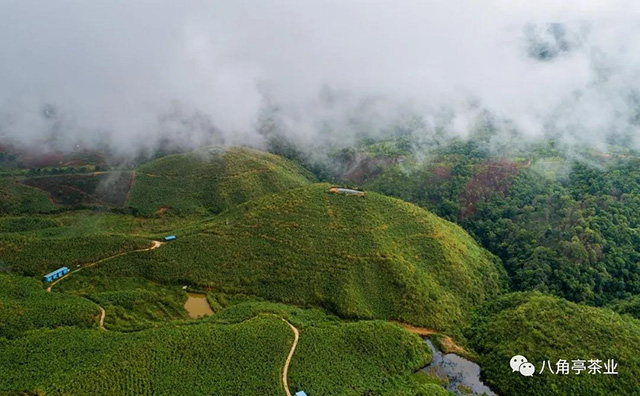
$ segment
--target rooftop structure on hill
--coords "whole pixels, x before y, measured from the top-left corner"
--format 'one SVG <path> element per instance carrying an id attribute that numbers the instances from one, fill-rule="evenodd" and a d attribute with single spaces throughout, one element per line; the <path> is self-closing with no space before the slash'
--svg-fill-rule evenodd
<path id="1" fill-rule="evenodd" d="M 58 269 L 47 274 L 43 277 L 46 282 L 50 282 L 56 279 L 60 278 L 69 273 L 69 269 L 65 266 Z"/>
<path id="2" fill-rule="evenodd" d="M 363 191 L 352 189 L 336 187 L 329 188 L 329 192 L 337 194 L 353 195 L 358 196 L 364 196 L 365 194 Z"/>

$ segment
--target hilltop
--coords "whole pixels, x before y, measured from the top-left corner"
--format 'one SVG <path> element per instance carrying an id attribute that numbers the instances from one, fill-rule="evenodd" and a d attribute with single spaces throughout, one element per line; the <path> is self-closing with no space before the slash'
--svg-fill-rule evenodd
<path id="1" fill-rule="evenodd" d="M 59 212 L 85 208 L 113 210 L 145 217 L 153 217 L 168 213 L 186 216 L 218 213 L 232 206 L 262 195 L 271 194 L 310 183 L 315 177 L 296 163 L 275 155 L 247 148 L 235 147 L 226 148 L 208 147 L 187 153 L 167 155 L 141 165 L 134 169 L 121 169 L 100 165 L 84 164 L 80 166 L 66 163 L 55 167 L 33 168 L 5 168 L 5 174 L 0 174 L 0 214 L 10 214 L 14 215 Z"/>
<path id="2" fill-rule="evenodd" d="M 218 213 L 232 206 L 262 195 L 275 193 L 310 183 L 311 175 L 297 164 L 278 156 L 246 148 L 226 148 L 210 147 L 188 153 L 169 155 L 140 166 L 136 172 L 136 178 L 127 204 L 137 215 L 150 216 L 168 211 L 177 214 L 191 214 Z"/>
<path id="3" fill-rule="evenodd" d="M 453 330 L 468 322 L 473 310 L 501 289 L 501 274 L 499 265 L 493 256 L 481 248 L 461 228 L 411 204 L 373 193 L 361 197 L 329 193 L 329 184 L 316 184 L 255 199 L 226 212 L 160 249 L 128 257 L 121 257 L 84 272 L 81 276 L 96 276 L 145 277 L 154 281 L 171 284 L 189 284 L 229 293 L 244 293 L 290 304 L 321 306 L 346 318 L 385 318 L 443 330 Z"/>

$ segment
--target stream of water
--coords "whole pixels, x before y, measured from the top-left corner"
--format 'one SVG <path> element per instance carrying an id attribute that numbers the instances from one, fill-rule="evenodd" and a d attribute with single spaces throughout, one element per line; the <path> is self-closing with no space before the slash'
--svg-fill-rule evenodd
<path id="1" fill-rule="evenodd" d="M 432 362 L 422 370 L 425 372 L 443 379 L 447 378 L 449 382 L 446 389 L 459 395 L 467 395 L 469 390 L 474 394 L 480 395 L 497 396 L 494 392 L 481 381 L 480 376 L 480 366 L 466 359 L 455 354 L 443 354 L 437 350 L 429 339 L 425 339 L 432 352 L 433 358 Z"/>

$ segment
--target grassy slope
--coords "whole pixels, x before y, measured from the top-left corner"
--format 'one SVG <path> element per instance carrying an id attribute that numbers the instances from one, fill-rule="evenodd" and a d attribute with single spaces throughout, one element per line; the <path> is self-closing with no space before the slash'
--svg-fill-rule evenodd
<path id="1" fill-rule="evenodd" d="M 95 302 L 104 308 L 108 313 L 105 319 L 105 327 L 110 330 L 125 331 L 134 331 L 157 326 L 175 319 L 184 319 L 188 317 L 184 306 L 187 296 L 185 292 L 178 288 L 164 287 L 142 278 L 96 277 L 79 276 L 75 275 L 60 283 L 56 287 L 56 292 L 81 296 Z"/>
<path id="2" fill-rule="evenodd" d="M 120 258 L 83 272 L 81 276 L 142 276 L 158 282 L 178 284 L 193 284 L 232 293 L 242 292 L 297 305 L 319 305 L 344 317 L 393 319 L 432 327 L 445 331 L 455 329 L 467 322 L 473 309 L 500 289 L 499 270 L 492 257 L 476 245 L 462 229 L 416 206 L 375 194 L 368 194 L 362 198 L 327 193 L 328 185 L 319 184 L 258 199 L 229 211 L 205 225 L 205 231 L 183 236 L 158 250 Z"/>
<path id="3" fill-rule="evenodd" d="M 39 278 L 48 272 L 63 266 L 67 266 L 72 270 L 77 265 L 89 263 L 120 253 L 142 248 L 150 245 L 149 241 L 141 238 L 133 238 L 117 235 L 94 235 L 59 238 L 42 238 L 32 235 L 3 235 L 0 244 L 0 264 L 11 272 Z"/>
<path id="4" fill-rule="evenodd" d="M 31 177 L 22 180 L 23 184 L 35 187 L 49 194 L 56 204 L 67 207 L 104 206 L 109 207 L 122 207 L 127 197 L 132 181 L 132 172 L 127 171 L 121 172 L 115 171 L 113 172 L 105 172 L 74 174 L 51 175 Z"/>
<path id="5" fill-rule="evenodd" d="M 52 228 L 56 228 L 60 226 L 60 223 L 54 219 L 43 216 L 23 216 L 21 217 L 0 217 L 0 233 L 12 233 L 34 231 Z"/>
<path id="6" fill-rule="evenodd" d="M 39 282 L 29 278 L 0 274 L 0 337 L 12 338 L 20 335 L 26 331 L 44 327 L 51 328 L 63 326 L 73 326 L 90 327 L 94 325 L 99 314 L 98 306 L 85 299 L 56 293 L 51 294 L 43 290 Z"/>
<path id="7" fill-rule="evenodd" d="M 431 359 L 424 349 L 424 342 L 419 338 L 404 331 L 398 326 L 385 322 L 374 321 L 369 322 L 341 323 L 302 327 L 299 344 L 290 367 L 291 389 L 302 389 L 311 395 L 377 395 L 382 394 L 415 396 L 418 392 L 418 384 L 414 383 L 411 374 L 417 369 L 425 366 Z M 429 395 L 448 394 L 441 387 L 425 387 L 424 391 L 430 390 Z M 402 355 L 398 356 L 400 350 Z"/>
<path id="8" fill-rule="evenodd" d="M 201 214 L 209 212 L 218 213 L 232 206 L 262 195 L 269 194 L 309 184 L 308 173 L 294 163 L 274 155 L 245 148 L 230 148 L 223 151 L 216 148 L 208 148 L 185 154 L 170 155 L 140 166 L 138 170 L 135 184 L 130 196 L 129 206 L 141 215 L 152 216 L 162 208 L 169 208 L 170 212 L 184 214 Z"/>
<path id="9" fill-rule="evenodd" d="M 194 223 L 186 219 L 173 217 L 169 218 L 145 219 L 130 216 L 101 212 L 76 211 L 52 215 L 40 216 L 0 217 L 0 268 L 11 272 L 40 278 L 43 274 L 64 265 L 72 268 L 79 264 L 89 263 L 119 253 L 146 247 L 150 245 L 150 239 L 170 232 L 176 227 Z"/>
<path id="10" fill-rule="evenodd" d="M 282 393 L 280 386 L 280 371 L 293 337 L 289 327 L 276 317 L 262 317 L 244 323 L 232 325 L 215 325 L 205 324 L 154 329 L 130 334 L 92 330 L 70 329 L 37 332 L 13 341 L 0 341 L 0 389 L 13 390 L 43 389 L 47 395 L 145 395 L 160 394 L 201 395 L 274 395 Z"/>
<path id="11" fill-rule="evenodd" d="M 445 395 L 445 391 L 437 386 L 420 384 L 410 375 L 430 360 L 429 350 L 418 337 L 406 332 L 396 325 L 377 321 L 346 323 L 315 310 L 302 310 L 279 304 L 263 302 L 240 302 L 208 318 L 132 333 L 103 332 L 70 328 L 33 332 L 19 339 L 7 341 L 0 340 L 0 390 L 43 390 L 48 395 L 70 394 L 79 395 L 175 394 L 266 395 L 282 394 L 281 371 L 293 339 L 293 333 L 280 318 L 285 316 L 300 329 L 300 340 L 290 367 L 289 380 L 292 390 L 304 389 L 316 395 Z"/>
<path id="12" fill-rule="evenodd" d="M 289 379 L 291 391 L 304 390 L 311 395 L 391 395 L 432 396 L 449 394 L 441 387 L 436 385 L 420 384 L 412 373 L 428 364 L 431 360 L 430 351 L 421 338 L 405 331 L 396 324 L 380 321 L 345 322 L 318 309 L 301 309 L 277 303 L 258 301 L 250 297 L 217 295 L 216 299 L 227 306 L 206 321 L 213 323 L 235 323 L 265 313 L 283 317 L 299 329 L 300 339 L 290 366 Z"/>
<path id="13" fill-rule="evenodd" d="M 621 316 L 610 310 L 579 305 L 537 293 L 515 293 L 499 299 L 474 328 L 472 343 L 480 355 L 480 363 L 488 383 L 498 394 L 511 395 L 529 394 L 542 395 L 565 395 L 570 394 L 583 395 L 640 395 L 639 381 L 640 375 L 640 321 L 627 316 Z M 584 372 L 580 375 L 553 375 L 547 372 L 528 378 L 512 372 L 508 365 L 509 359 L 516 354 L 522 354 L 537 367 L 536 373 L 540 371 L 543 361 L 550 360 L 554 365 L 560 359 L 599 359 L 605 361 L 613 358 L 618 364 L 619 375 L 591 375 Z"/>
<path id="14" fill-rule="evenodd" d="M 32 187 L 21 185 L 12 178 L 4 177 L 0 179 L 0 214 L 16 214 L 27 213 L 31 214 L 40 213 L 48 213 L 54 211 L 56 208 L 49 200 L 45 192 Z"/>

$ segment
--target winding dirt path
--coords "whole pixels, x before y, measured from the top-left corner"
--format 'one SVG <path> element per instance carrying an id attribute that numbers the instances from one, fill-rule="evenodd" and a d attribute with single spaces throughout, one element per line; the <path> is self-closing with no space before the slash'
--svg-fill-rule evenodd
<path id="1" fill-rule="evenodd" d="M 84 265 L 70 272 L 64 276 L 54 281 L 48 286 L 47 291 L 50 292 L 53 287 L 62 280 L 66 279 L 73 274 L 85 268 L 92 267 L 98 264 L 111 259 L 122 256 L 132 253 L 140 252 L 153 250 L 161 246 L 163 242 L 153 240 L 151 246 L 146 248 L 129 251 L 116 254 L 102 259 L 95 262 Z"/>
<path id="2" fill-rule="evenodd" d="M 287 323 L 294 333 L 294 341 L 292 345 L 284 366 L 283 370 L 282 379 L 285 392 L 287 396 L 292 396 L 288 384 L 288 371 L 290 363 L 298 343 L 299 337 L 299 333 L 298 329 L 285 319 L 283 318 L 281 319 L 286 323 Z"/>
<path id="3" fill-rule="evenodd" d="M 106 314 L 106 312 L 104 308 L 100 306 L 99 305 L 100 312 L 101 310 L 101 315 L 99 321 L 99 326 L 100 330 L 107 331 L 105 327 L 104 326 L 104 321 Z"/>
<path id="4" fill-rule="evenodd" d="M 163 242 L 153 240 L 151 246 L 146 248 L 125 252 L 120 253 L 112 256 L 107 257 L 92 263 L 81 266 L 81 267 L 69 272 L 68 274 L 56 280 L 50 284 L 46 290 L 47 292 L 51 292 L 54 285 L 67 278 L 71 275 L 85 268 L 94 266 L 102 262 L 118 257 L 126 255 L 132 253 L 152 250 L 156 249 L 161 246 Z M 99 320 L 99 328 L 103 331 L 108 331 L 104 326 L 104 322 L 106 314 L 105 309 L 99 305 L 98 306 L 101 312 Z"/>

